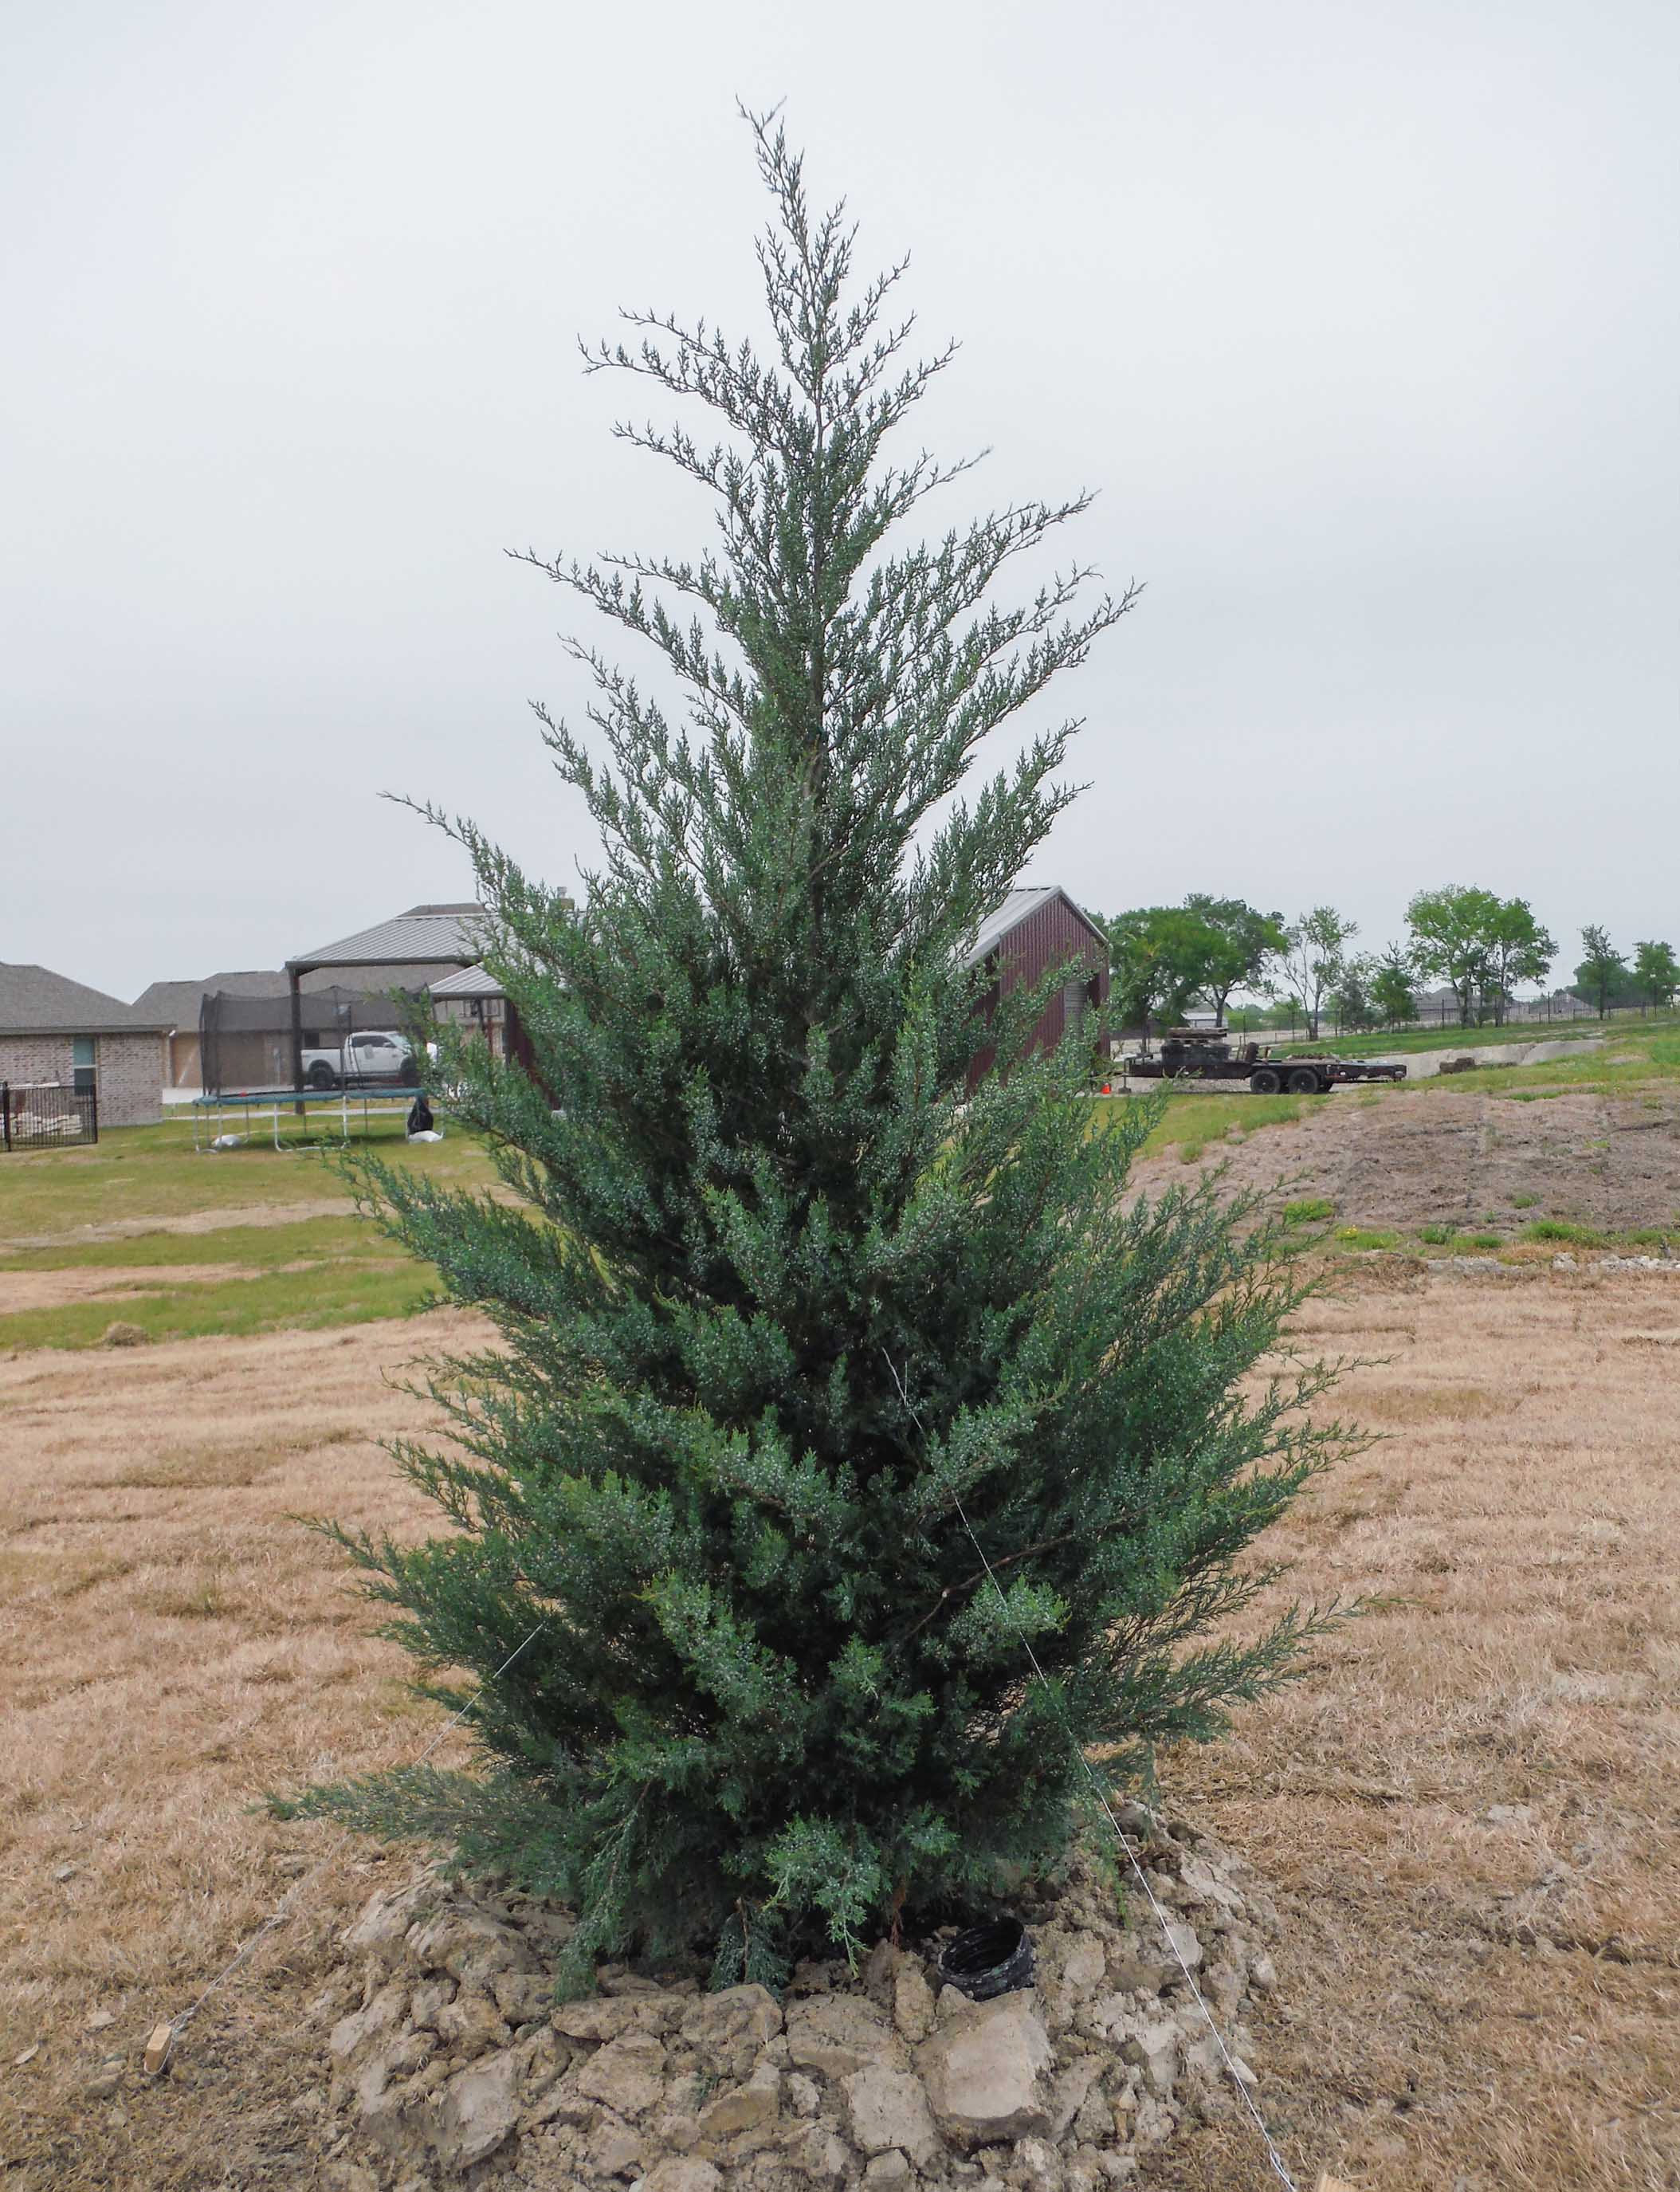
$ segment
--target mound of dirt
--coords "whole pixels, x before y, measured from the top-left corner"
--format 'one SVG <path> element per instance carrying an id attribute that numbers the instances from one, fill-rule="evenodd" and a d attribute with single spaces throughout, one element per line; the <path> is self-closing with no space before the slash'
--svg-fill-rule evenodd
<path id="1" fill-rule="evenodd" d="M 123 1348 L 151 1344 L 151 1336 L 144 1328 L 131 1322 L 115 1321 L 107 1326 L 100 1344 L 107 1348 Z"/>
<path id="2" fill-rule="evenodd" d="M 1610 1231 L 1680 1225 L 1680 1099 L 1666 1087 L 1649 1097 L 1615 1098 L 1576 1092 L 1526 1103 L 1506 1096 L 1437 1090 L 1387 1093 L 1374 1102 L 1343 1090 L 1320 1099 L 1297 1122 L 1210 1146 L 1206 1161 L 1224 1163 L 1232 1191 L 1247 1188 L 1330 1200 L 1338 1224 L 1410 1230 L 1429 1224 L 1515 1233 L 1529 1221 L 1554 1217 Z M 1154 1192 L 1185 1174 L 1176 1151 L 1169 1150 L 1137 1166 L 1134 1183 Z M 1233 1127 L 1242 1127 L 1244 1098 L 1230 1099 Z"/>

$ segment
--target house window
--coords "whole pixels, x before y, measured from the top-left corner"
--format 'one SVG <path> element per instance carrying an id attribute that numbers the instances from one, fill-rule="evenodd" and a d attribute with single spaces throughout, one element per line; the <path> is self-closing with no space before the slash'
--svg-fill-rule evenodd
<path id="1" fill-rule="evenodd" d="M 95 1040 L 90 1036 L 71 1037 L 72 1051 L 73 1087 L 77 1093 L 92 1093 L 95 1087 Z"/>

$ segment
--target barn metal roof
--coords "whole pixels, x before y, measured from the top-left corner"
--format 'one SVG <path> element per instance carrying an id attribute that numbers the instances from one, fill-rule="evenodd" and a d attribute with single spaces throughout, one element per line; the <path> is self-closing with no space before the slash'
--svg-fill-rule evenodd
<path id="1" fill-rule="evenodd" d="M 1095 937 L 1107 943 L 1102 929 L 1061 886 L 1018 887 L 982 922 L 962 961 L 965 966 L 976 966 L 991 954 L 1017 928 L 1050 899 L 1061 898 Z"/>

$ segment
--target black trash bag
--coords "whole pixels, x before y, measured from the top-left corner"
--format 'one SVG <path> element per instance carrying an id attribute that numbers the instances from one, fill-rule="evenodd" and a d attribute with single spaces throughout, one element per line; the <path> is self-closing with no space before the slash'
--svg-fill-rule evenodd
<path id="1" fill-rule="evenodd" d="M 961 1932 L 944 1947 L 937 1963 L 938 1978 L 977 2002 L 1030 1985 L 1036 1961 L 1031 1936 L 1019 1919 L 1005 1916 Z"/>
<path id="2" fill-rule="evenodd" d="M 407 1133 L 411 1137 L 422 1133 L 429 1133 L 434 1130 L 434 1117 L 424 1093 L 418 1095 L 407 1116 Z"/>

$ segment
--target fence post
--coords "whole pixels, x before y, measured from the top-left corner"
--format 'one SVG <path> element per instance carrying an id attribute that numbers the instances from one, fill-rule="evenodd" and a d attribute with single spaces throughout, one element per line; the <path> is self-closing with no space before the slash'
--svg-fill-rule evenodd
<path id="1" fill-rule="evenodd" d="M 88 1093 L 88 1120 L 90 1129 L 90 1142 L 96 1145 L 99 1139 L 99 1122 L 97 1087 Z"/>
<path id="2" fill-rule="evenodd" d="M 3 1126 L 3 1140 L 5 1150 L 9 1153 L 11 1147 L 10 1101 L 9 1081 L 0 1084 L 0 1126 Z"/>

